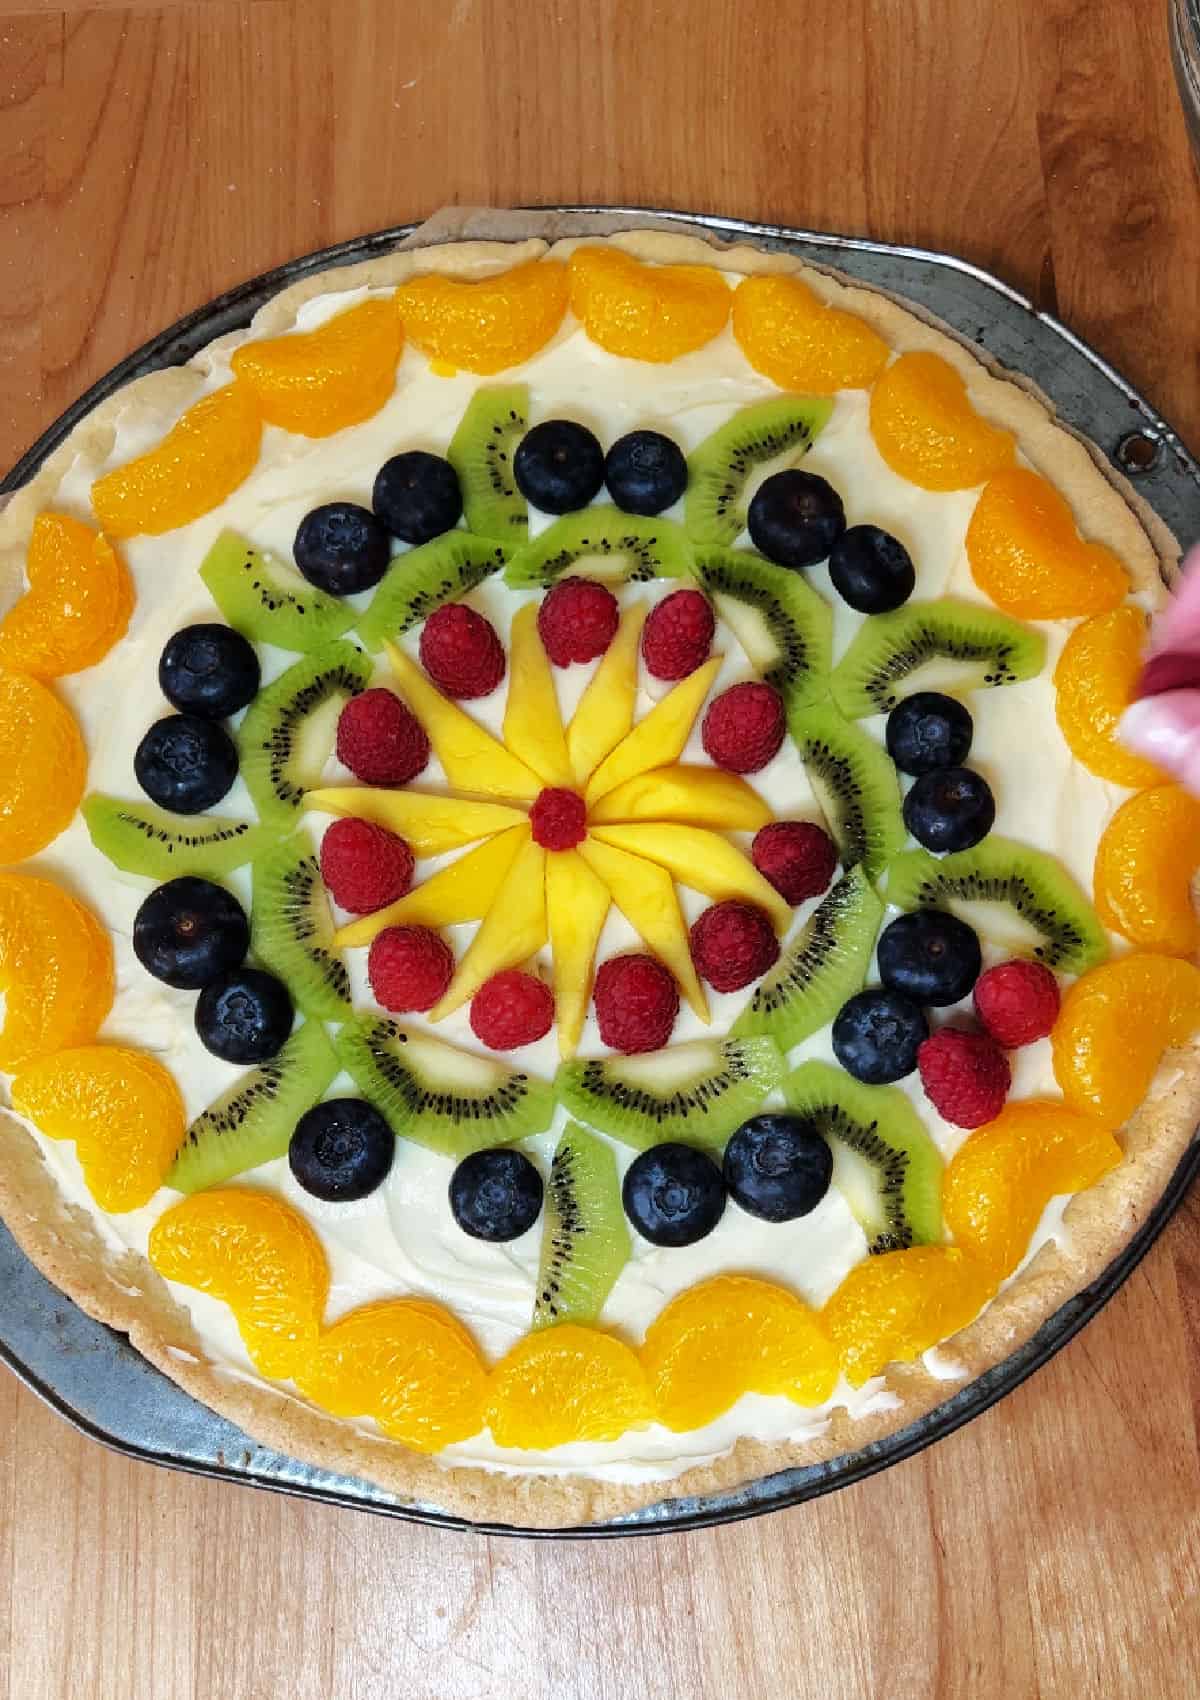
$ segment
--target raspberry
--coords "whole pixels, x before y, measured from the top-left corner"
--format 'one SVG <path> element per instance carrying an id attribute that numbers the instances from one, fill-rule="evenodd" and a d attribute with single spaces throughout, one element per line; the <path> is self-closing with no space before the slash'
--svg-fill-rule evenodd
<path id="1" fill-rule="evenodd" d="M 410 887 L 414 866 L 411 850 L 404 840 L 383 828 L 359 819 L 347 818 L 334 821 L 325 832 L 320 849 L 321 874 L 325 884 L 337 904 L 351 912 L 361 914 L 373 912 L 399 899 Z"/>
<path id="2" fill-rule="evenodd" d="M 537 624 L 542 643 L 551 661 L 558 666 L 590 661 L 602 655 L 612 641 L 619 621 L 619 606 L 611 591 L 598 583 L 571 576 L 554 585 L 540 605 Z"/>
<path id="3" fill-rule="evenodd" d="M 505 653 L 495 630 L 483 616 L 461 603 L 448 603 L 434 610 L 425 621 L 419 641 L 419 659 L 432 680 L 445 695 L 455 699 L 472 699 L 488 695 L 499 685 L 506 668 Z"/>
<path id="4" fill-rule="evenodd" d="M 550 988 L 537 976 L 515 969 L 496 973 L 482 985 L 472 1000 L 469 1013 L 470 1025 L 477 1038 L 489 1048 L 498 1051 L 514 1050 L 542 1038 L 552 1027 L 554 1016 L 554 999 Z"/>
<path id="5" fill-rule="evenodd" d="M 989 1035 L 945 1027 L 924 1041 L 918 1049 L 918 1068 L 925 1093 L 941 1117 L 954 1125 L 972 1130 L 994 1119 L 1003 1108 L 1010 1085 L 1010 1068 L 1006 1055 Z"/>
<path id="6" fill-rule="evenodd" d="M 768 916 L 754 905 L 736 900 L 728 900 L 714 904 L 702 913 L 690 930 L 691 954 L 699 975 L 720 992 L 736 992 L 759 978 L 779 957 L 779 944 Z"/>
<path id="7" fill-rule="evenodd" d="M 679 1008 L 679 992 L 673 977 L 655 958 L 642 954 L 629 954 L 608 959 L 598 969 L 595 980 L 594 999 L 601 1040 L 610 1048 L 627 1054 L 660 1049 L 668 1043 Z"/>
<path id="8" fill-rule="evenodd" d="M 431 747 L 423 728 L 408 708 L 389 690 L 374 687 L 347 701 L 338 721 L 336 748 L 338 759 L 365 783 L 376 785 L 404 785 L 417 776 L 428 763 Z"/>
<path id="9" fill-rule="evenodd" d="M 824 892 L 830 883 L 838 860 L 837 848 L 828 834 L 814 823 L 805 821 L 782 821 L 768 824 L 757 833 L 752 844 L 752 859 L 755 867 L 789 904 L 797 905 Z"/>
<path id="10" fill-rule="evenodd" d="M 393 926 L 380 931 L 370 946 L 367 969 L 369 983 L 377 1001 L 383 1008 L 396 1013 L 428 1010 L 434 1006 L 450 984 L 455 965 L 454 956 L 444 939 L 432 929 L 421 926 Z"/>
<path id="11" fill-rule="evenodd" d="M 642 634 L 642 653 L 647 669 L 652 676 L 665 681 L 678 681 L 693 672 L 708 656 L 715 630 L 715 620 L 712 608 L 706 597 L 695 589 L 681 589 L 669 595 L 653 609 L 648 618 Z"/>
<path id="12" fill-rule="evenodd" d="M 530 822 L 533 839 L 541 846 L 552 851 L 568 850 L 580 843 L 586 835 L 586 806 L 582 797 L 572 790 L 556 787 L 542 790 L 530 810 Z"/>
<path id="13" fill-rule="evenodd" d="M 1055 976 L 1044 964 L 1026 960 L 1012 960 L 994 966 L 981 975 L 974 988 L 975 1009 L 982 1024 L 996 1042 L 1008 1049 L 1018 1048 L 1049 1035 L 1059 1012 L 1060 994 Z"/>
<path id="14" fill-rule="evenodd" d="M 763 682 L 745 682 L 730 687 L 711 703 L 702 721 L 702 745 L 715 765 L 736 773 L 755 773 L 766 766 L 781 747 L 785 728 L 784 710 L 778 692 Z"/>

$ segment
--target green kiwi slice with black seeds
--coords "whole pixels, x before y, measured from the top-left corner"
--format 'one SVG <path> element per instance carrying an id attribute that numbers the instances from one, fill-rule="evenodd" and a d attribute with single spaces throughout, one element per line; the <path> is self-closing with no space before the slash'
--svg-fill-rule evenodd
<path id="1" fill-rule="evenodd" d="M 370 658 L 351 643 L 337 642 L 295 663 L 261 691 L 248 708 L 237 735 L 242 775 L 263 823 L 287 830 L 296 820 L 306 791 L 317 787 L 335 744 L 338 718 L 346 701 L 366 688 L 374 668 Z"/>
<path id="2" fill-rule="evenodd" d="M 354 609 L 308 582 L 293 566 L 268 551 L 258 549 L 233 530 L 221 532 L 200 566 L 199 573 L 228 623 L 248 638 L 306 654 L 342 635 L 354 622 Z"/>
<path id="3" fill-rule="evenodd" d="M 540 1259 L 532 1326 L 536 1329 L 563 1322 L 594 1323 L 630 1253 L 631 1243 L 621 1198 L 621 1185 L 613 1149 L 598 1135 L 569 1122 L 556 1147 L 546 1192 Z"/>
<path id="4" fill-rule="evenodd" d="M 179 816 L 150 803 L 134 803 L 96 793 L 85 800 L 81 810 L 93 844 L 117 869 L 162 881 L 185 874 L 217 880 L 262 853 L 274 839 L 273 830 L 259 823 L 211 815 Z"/>
<path id="5" fill-rule="evenodd" d="M 266 851 L 252 866 L 251 948 L 261 963 L 285 982 L 297 1007 L 311 1017 L 343 1021 L 351 1014 L 349 976 L 341 953 L 333 944 L 334 925 L 317 857 L 307 834 L 301 832 Z"/>
<path id="6" fill-rule="evenodd" d="M 355 627 L 366 649 L 373 654 L 381 648 L 385 639 L 394 639 L 426 619 L 439 605 L 458 600 L 506 564 L 512 553 L 511 548 L 461 530 L 453 530 L 395 557 Z"/>
<path id="7" fill-rule="evenodd" d="M 566 576 L 577 576 L 607 583 L 642 582 L 658 577 L 675 578 L 691 574 L 692 552 L 682 528 L 672 521 L 629 514 L 610 504 L 599 504 L 567 514 L 551 524 L 538 537 L 516 552 L 505 570 L 506 583 L 519 588 L 549 585 Z"/>
<path id="8" fill-rule="evenodd" d="M 695 576 L 714 601 L 719 616 L 731 627 L 761 679 L 779 691 L 788 707 L 801 708 L 827 694 L 831 663 L 832 609 L 800 574 L 771 563 L 751 551 L 704 544 L 693 547 Z"/>
<path id="9" fill-rule="evenodd" d="M 897 773 L 884 748 L 853 722 L 847 720 L 827 701 L 789 714 L 789 729 L 847 869 L 861 863 L 870 879 L 875 880 L 906 842 Z"/>
<path id="10" fill-rule="evenodd" d="M 851 718 L 888 713 L 903 696 L 917 690 L 957 691 L 1006 685 L 1036 676 L 1045 664 L 1045 640 L 1040 632 L 990 607 L 944 598 L 934 602 L 910 602 L 897 610 L 865 620 L 831 675 L 829 689 L 842 714 Z"/>
<path id="11" fill-rule="evenodd" d="M 746 526 L 747 485 L 753 472 L 777 460 L 780 469 L 801 460 L 830 417 L 833 403 L 827 398 L 784 396 L 749 405 L 704 439 L 688 458 L 688 485 L 685 497 L 684 528 L 694 542 L 732 545 Z"/>
<path id="12" fill-rule="evenodd" d="M 449 445 L 447 456 L 458 476 L 463 495 L 464 515 L 468 532 L 514 546 L 528 537 L 527 505 L 515 481 L 511 464 L 516 447 L 529 425 L 529 389 L 523 384 L 485 387 L 477 390 L 469 403 Z"/>

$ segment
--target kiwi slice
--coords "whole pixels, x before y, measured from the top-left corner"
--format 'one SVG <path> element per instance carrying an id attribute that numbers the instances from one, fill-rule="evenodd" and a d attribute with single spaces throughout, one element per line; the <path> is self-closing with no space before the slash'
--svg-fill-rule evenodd
<path id="1" fill-rule="evenodd" d="M 333 1042 L 339 1058 L 363 1094 L 386 1118 L 396 1133 L 443 1155 L 460 1158 L 485 1147 L 510 1144 L 547 1130 L 554 1113 L 554 1093 L 551 1084 L 513 1069 L 501 1061 L 460 1049 L 420 1031 L 404 1028 L 390 1020 L 361 1014 L 340 1028 Z"/>
<path id="2" fill-rule="evenodd" d="M 791 1110 L 813 1124 L 834 1152 L 833 1181 L 868 1237 L 870 1253 L 882 1253 L 917 1244 L 937 1244 L 942 1238 L 941 1192 L 943 1163 L 939 1151 L 903 1091 L 891 1086 L 875 1087 L 861 1084 L 837 1067 L 817 1060 L 802 1064 L 783 1081 L 783 1092 Z"/>
<path id="3" fill-rule="evenodd" d="M 528 536 L 527 506 L 513 475 L 512 465 L 515 449 L 528 428 L 530 392 L 525 384 L 482 387 L 472 396 L 446 453 L 458 476 L 463 496 L 466 529 L 478 536 L 512 544 L 523 542 Z"/>
<path id="4" fill-rule="evenodd" d="M 393 639 L 423 621 L 437 607 L 460 598 L 507 563 L 513 549 L 461 530 L 453 530 L 395 557 L 379 584 L 370 603 L 357 622 L 357 631 L 368 652 L 378 652 L 385 639 Z"/>
<path id="5" fill-rule="evenodd" d="M 788 705 L 797 709 L 821 698 L 827 691 L 831 664 L 832 610 L 800 574 L 770 563 L 754 552 L 701 544 L 693 550 L 695 576 L 712 597 L 719 615 L 732 629 L 761 678 L 780 692 Z"/>
<path id="6" fill-rule="evenodd" d="M 298 1118 L 321 1099 L 340 1067 L 321 1022 L 309 1020 L 293 1032 L 276 1056 L 247 1072 L 190 1124 L 165 1184 L 187 1194 L 224 1181 L 286 1154 Z"/>
<path id="7" fill-rule="evenodd" d="M 633 1148 L 643 1151 L 661 1142 L 675 1139 L 717 1150 L 740 1124 L 759 1109 L 764 1098 L 781 1080 L 784 1062 L 771 1037 L 731 1037 L 707 1038 L 641 1054 L 569 1062 L 561 1065 L 555 1082 L 559 1098 L 569 1112 Z"/>
<path id="8" fill-rule="evenodd" d="M 629 514 L 609 504 L 599 504 L 564 515 L 514 554 L 504 573 L 507 584 L 520 588 L 548 585 L 563 576 L 574 575 L 609 583 L 640 582 L 659 577 L 674 578 L 691 574 L 692 552 L 682 528 L 673 521 Z"/>
<path id="9" fill-rule="evenodd" d="M 346 701 L 366 688 L 374 668 L 370 659 L 358 648 L 347 642 L 333 642 L 320 651 L 293 664 L 258 695 L 248 709 L 238 733 L 241 772 L 263 822 L 286 830 L 294 823 L 305 792 L 317 786 L 334 747 L 338 717 Z"/>
<path id="10" fill-rule="evenodd" d="M 854 723 L 846 720 L 830 703 L 820 703 L 789 715 L 789 728 L 827 821 L 838 844 L 845 868 L 861 864 L 873 881 L 906 843 L 897 773 L 884 748 Z"/>
<path id="11" fill-rule="evenodd" d="M 266 851 L 252 866 L 252 949 L 262 964 L 285 982 L 297 1007 L 310 1017 L 343 1021 L 351 1015 L 350 983 L 343 957 L 333 944 L 334 926 L 318 860 L 308 836 L 303 831 Z"/>
<path id="12" fill-rule="evenodd" d="M 924 850 L 909 851 L 893 860 L 888 870 L 885 893 L 888 902 L 904 910 L 932 906 L 956 912 L 996 945 L 1015 954 L 1034 957 L 1055 970 L 1078 975 L 1106 958 L 1110 950 L 1107 935 L 1086 895 L 1065 868 L 1053 856 L 1002 836 L 990 835 L 973 848 L 938 858 Z"/>
<path id="13" fill-rule="evenodd" d="M 760 982 L 732 1030 L 737 1035 L 768 1034 L 785 1051 L 830 1023 L 844 1002 L 863 986 L 884 908 L 861 866 L 855 866 L 833 886 L 793 940 L 786 944 L 775 966 Z"/>
<path id="14" fill-rule="evenodd" d="M 312 585 L 292 566 L 268 551 L 258 549 L 233 530 L 222 531 L 200 566 L 199 572 L 228 624 L 249 638 L 293 651 L 312 652 L 345 632 L 355 619 L 352 607 Z"/>
<path id="15" fill-rule="evenodd" d="M 217 880 L 262 853 L 274 836 L 267 826 L 243 820 L 212 816 L 178 816 L 151 803 L 134 803 L 96 793 L 85 800 L 81 809 L 93 845 L 119 869 L 160 881 L 186 874 Z"/>
<path id="16" fill-rule="evenodd" d="M 902 696 L 916 690 L 956 691 L 1009 684 L 1038 675 L 1045 663 L 1045 639 L 1038 631 L 990 607 L 945 598 L 934 602 L 910 602 L 897 610 L 865 620 L 831 675 L 830 686 L 833 699 L 843 714 L 849 718 L 888 713 Z"/>
<path id="17" fill-rule="evenodd" d="M 785 396 L 749 405 L 704 439 L 689 457 L 684 520 L 685 531 L 696 542 L 731 545 L 746 526 L 746 487 L 752 471 L 768 462 L 778 460 L 781 468 L 802 458 L 832 414 L 831 399 Z"/>
<path id="18" fill-rule="evenodd" d="M 563 1322 L 594 1323 L 630 1253 L 631 1243 L 622 1203 L 620 1179 L 613 1150 L 600 1136 L 569 1122 L 556 1147 L 547 1188 L 533 1324 L 534 1329 Z"/>

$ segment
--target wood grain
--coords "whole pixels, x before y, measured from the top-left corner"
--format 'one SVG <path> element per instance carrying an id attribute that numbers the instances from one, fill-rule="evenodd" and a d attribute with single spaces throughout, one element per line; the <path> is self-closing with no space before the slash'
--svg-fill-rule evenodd
<path id="1" fill-rule="evenodd" d="M 10 461 L 60 409 L 131 347 L 222 288 L 310 248 L 424 214 L 446 201 L 658 203 L 949 247 L 1037 294 L 1149 393 L 1193 443 L 1200 442 L 1200 196 L 1169 74 L 1163 6 L 1119 0 L 694 0 L 686 7 L 659 0 L 289 0 L 59 4 L 0 0 L 0 459 Z M 446 1535 L 133 1466 L 79 1437 L 0 1374 L 0 1700 L 448 1700 L 817 1697 L 1184 1696 L 1200 1684 L 1200 1208 L 1193 1202 L 1116 1300 L 1049 1368 L 971 1427 L 888 1474 L 794 1512 L 710 1532 L 615 1544 L 525 1543 Z"/>

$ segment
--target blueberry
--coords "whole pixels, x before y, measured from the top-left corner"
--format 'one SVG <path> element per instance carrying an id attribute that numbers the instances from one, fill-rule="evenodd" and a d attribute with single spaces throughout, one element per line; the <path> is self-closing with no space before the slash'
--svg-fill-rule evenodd
<path id="1" fill-rule="evenodd" d="M 830 1146 L 810 1122 L 788 1114 L 760 1114 L 743 1123 L 726 1146 L 723 1166 L 725 1183 L 733 1200 L 745 1211 L 768 1222 L 784 1222 L 806 1215 L 818 1205 L 828 1190 L 834 1164 Z"/>
<path id="2" fill-rule="evenodd" d="M 622 436 L 609 449 L 604 465 L 604 479 L 614 503 L 624 511 L 645 516 L 658 515 L 683 495 L 688 479 L 686 459 L 676 443 L 661 433 L 650 430 L 637 430 Z"/>
<path id="3" fill-rule="evenodd" d="M 383 465 L 376 477 L 373 489 L 372 504 L 375 514 L 392 535 L 411 545 L 421 544 L 455 527 L 463 511 L 463 502 L 457 472 L 447 459 L 424 451 L 414 450 L 395 455 Z"/>
<path id="4" fill-rule="evenodd" d="M 211 1053 L 230 1063 L 259 1063 L 277 1054 L 290 1034 L 293 1022 L 293 1004 L 286 985 L 273 974 L 244 966 L 228 971 L 206 985 L 196 1003 L 195 1024 L 199 1039 Z"/>
<path id="5" fill-rule="evenodd" d="M 878 940 L 877 959 L 880 978 L 886 988 L 904 994 L 922 1005 L 941 1007 L 956 1003 L 968 995 L 982 971 L 980 942 L 974 930 L 957 916 L 933 909 L 922 909 L 899 917 L 886 927 Z"/>
<path id="6" fill-rule="evenodd" d="M 312 1196 L 330 1202 L 354 1201 L 370 1194 L 385 1180 L 393 1163 L 396 1141 L 392 1129 L 381 1113 L 363 1099 L 343 1098 L 321 1101 L 301 1117 L 292 1134 L 288 1154 L 289 1166 L 297 1183 Z"/>
<path id="7" fill-rule="evenodd" d="M 132 943 L 140 963 L 152 976 L 175 988 L 199 989 L 242 962 L 249 945 L 249 926 L 244 912 L 235 898 L 225 889 L 201 878 L 186 876 L 169 881 L 153 890 L 140 906 L 134 919 Z"/>
<path id="8" fill-rule="evenodd" d="M 955 765 L 926 773 L 914 781 L 903 802 L 904 822 L 912 836 L 927 849 L 938 852 L 964 850 L 978 843 L 992 827 L 995 816 L 995 802 L 990 788 L 978 772 Z"/>
<path id="9" fill-rule="evenodd" d="M 163 694 L 176 709 L 203 719 L 220 720 L 248 705 L 260 688 L 260 669 L 256 652 L 248 640 L 230 627 L 219 623 L 200 623 L 180 629 L 168 641 L 159 660 L 158 679 Z"/>
<path id="10" fill-rule="evenodd" d="M 229 791 L 238 773 L 238 752 L 226 729 L 212 721 L 181 714 L 164 717 L 152 725 L 140 742 L 134 756 L 134 771 L 139 784 L 152 801 L 168 810 L 185 815 L 200 813 L 220 801 Z"/>
<path id="11" fill-rule="evenodd" d="M 390 549 L 387 531 L 379 519 L 365 507 L 347 501 L 322 505 L 309 512 L 300 523 L 292 548 L 296 565 L 308 582 L 333 595 L 349 595 L 371 588 L 378 582 L 389 565 Z"/>
<path id="12" fill-rule="evenodd" d="M 759 488 L 748 507 L 748 527 L 756 548 L 773 562 L 795 569 L 807 567 L 828 557 L 845 530 L 844 506 L 839 494 L 823 477 L 797 469 L 789 469 L 770 476 Z"/>
<path id="13" fill-rule="evenodd" d="M 498 1147 L 473 1153 L 459 1164 L 450 1179 L 449 1200 L 454 1218 L 463 1231 L 474 1238 L 491 1242 L 506 1242 L 521 1236 L 533 1226 L 542 1210 L 543 1180 L 532 1162 L 523 1153 Z"/>
<path id="14" fill-rule="evenodd" d="M 830 578 L 839 595 L 853 609 L 869 615 L 893 611 L 909 599 L 915 586 L 915 571 L 909 551 L 891 534 L 874 525 L 860 524 L 848 528 L 833 546 L 829 559 Z"/>
<path id="15" fill-rule="evenodd" d="M 639 1233 L 654 1245 L 677 1248 L 694 1243 L 707 1236 L 721 1219 L 726 1203 L 726 1191 L 721 1171 L 707 1154 L 682 1143 L 666 1142 L 640 1154 L 626 1172 L 622 1192 L 625 1213 Z"/>
<path id="16" fill-rule="evenodd" d="M 907 1076 L 917 1067 L 917 1049 L 928 1036 L 928 1022 L 922 1009 L 906 995 L 879 988 L 858 993 L 843 1005 L 832 1025 L 832 1046 L 837 1059 L 852 1077 L 871 1085 L 885 1084 Z"/>
<path id="17" fill-rule="evenodd" d="M 967 709 L 957 700 L 935 692 L 918 692 L 900 701 L 889 716 L 886 728 L 886 746 L 891 759 L 901 771 L 916 776 L 936 770 L 960 765 L 970 750 L 973 733 L 973 720 Z"/>
<path id="18" fill-rule="evenodd" d="M 599 491 L 604 481 L 604 456 L 598 440 L 587 428 L 569 420 L 550 420 L 534 426 L 520 442 L 513 459 L 513 473 L 520 491 L 536 508 L 548 513 L 561 514 L 585 507 Z"/>

